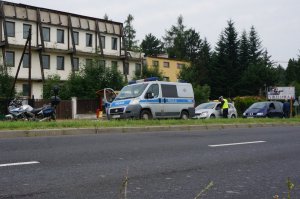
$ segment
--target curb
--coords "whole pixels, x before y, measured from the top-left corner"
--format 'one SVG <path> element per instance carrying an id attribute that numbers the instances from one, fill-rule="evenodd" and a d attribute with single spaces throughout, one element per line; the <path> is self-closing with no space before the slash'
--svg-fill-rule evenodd
<path id="1" fill-rule="evenodd" d="M 251 123 L 247 124 L 227 124 L 205 125 L 199 125 L 177 126 L 156 126 L 134 127 L 123 127 L 101 128 L 77 128 L 55 129 L 28 130 L 11 130 L 3 131 L 5 130 L 0 131 L 0 138 L 9 138 L 32 137 L 60 136 L 73 135 L 89 135 L 94 134 L 115 133 L 134 133 L 141 132 L 145 133 L 150 132 L 170 132 L 187 131 L 191 132 L 192 131 L 198 131 L 223 129 L 246 128 L 274 127 L 285 126 L 300 126 L 298 123 L 294 124 L 290 124 L 282 123 L 281 124 L 267 123 L 262 124 L 256 123 Z"/>

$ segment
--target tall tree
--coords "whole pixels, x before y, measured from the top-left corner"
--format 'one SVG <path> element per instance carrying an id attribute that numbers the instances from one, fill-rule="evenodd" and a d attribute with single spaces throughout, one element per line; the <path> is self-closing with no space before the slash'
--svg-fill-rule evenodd
<path id="1" fill-rule="evenodd" d="M 244 70 L 248 68 L 250 60 L 250 47 L 248 38 L 246 30 L 245 32 L 244 30 L 240 39 L 239 52 L 239 63 L 241 67 L 242 70 Z"/>
<path id="2" fill-rule="evenodd" d="M 135 40 L 136 36 L 136 31 L 133 26 L 133 22 L 134 18 L 130 13 L 127 17 L 127 18 L 124 23 L 125 24 L 124 29 L 125 45 L 127 49 L 133 51 L 131 50 L 136 50 L 137 46 L 137 41 Z"/>
<path id="3" fill-rule="evenodd" d="M 276 68 L 274 67 L 274 63 L 272 62 L 267 50 L 264 50 L 261 54 L 261 56 L 254 62 L 256 63 L 251 62 L 247 69 L 246 69 L 242 75 L 241 81 L 243 86 L 240 91 L 240 94 L 245 95 L 257 95 L 262 94 L 265 89 L 265 87 L 272 86 L 276 86 L 280 84 L 280 78 L 281 80 L 280 73 L 281 72 L 280 68 Z"/>
<path id="4" fill-rule="evenodd" d="M 182 51 L 184 51 L 185 45 L 184 35 L 185 31 L 185 27 L 183 24 L 183 17 L 184 16 L 180 15 L 177 20 L 177 24 L 171 26 L 170 30 L 166 30 L 166 34 L 165 37 L 163 37 L 164 42 L 166 51 L 168 53 L 169 57 L 174 58 L 182 59 Z"/>
<path id="5" fill-rule="evenodd" d="M 228 25 L 225 29 L 221 34 L 215 51 L 214 62 L 211 75 L 212 81 L 211 86 L 212 84 L 212 91 L 213 97 L 216 97 L 222 95 L 229 97 L 237 96 L 238 90 L 238 83 L 240 79 L 240 74 L 241 70 L 240 66 L 238 62 L 238 53 L 239 45 L 238 34 L 234 26 L 233 21 L 229 20 Z"/>
<path id="6" fill-rule="evenodd" d="M 261 56 L 262 56 L 263 51 L 261 46 L 261 42 L 255 29 L 254 26 L 252 26 L 249 33 L 249 50 L 250 50 L 249 54 L 250 62 L 254 64 L 256 64 Z"/>
<path id="7" fill-rule="evenodd" d="M 156 56 L 163 53 L 163 43 L 153 35 L 151 33 L 147 35 L 146 35 L 144 40 L 142 41 L 141 46 L 142 52 L 144 52 L 146 56 Z"/>
<path id="8" fill-rule="evenodd" d="M 290 83 L 294 81 L 298 81 L 300 84 L 300 76 L 299 78 L 300 74 L 300 64 L 297 63 L 300 63 L 300 62 L 294 59 L 290 59 L 288 63 L 288 65 L 286 69 L 286 78 L 287 82 L 285 83 Z"/>

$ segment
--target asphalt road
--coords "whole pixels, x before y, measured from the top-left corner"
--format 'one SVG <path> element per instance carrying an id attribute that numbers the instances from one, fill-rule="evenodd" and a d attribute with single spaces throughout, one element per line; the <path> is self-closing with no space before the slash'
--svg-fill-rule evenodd
<path id="1" fill-rule="evenodd" d="M 217 130 L 206 130 L 199 132 L 164 132 L 113 134 L 106 134 L 78 136 L 0 139 L 0 199 L 11 199 L 28 198 L 51 199 L 66 198 L 109 199 L 125 197 L 129 199 L 157 199 L 161 198 L 172 199 L 193 199 L 212 181 L 213 185 L 201 198 L 214 198 L 271 199 L 277 194 L 282 198 L 287 197 L 287 190 L 286 181 L 289 176 L 296 186 L 292 192 L 292 199 L 300 198 L 300 127 L 266 127 L 262 128 L 229 129 Z M 121 186 L 127 177 L 127 185 Z"/>

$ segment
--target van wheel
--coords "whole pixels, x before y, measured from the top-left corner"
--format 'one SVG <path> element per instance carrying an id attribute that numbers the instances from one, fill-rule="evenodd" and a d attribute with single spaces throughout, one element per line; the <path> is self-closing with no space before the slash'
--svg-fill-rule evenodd
<path id="1" fill-rule="evenodd" d="M 211 114 L 210 117 L 211 119 L 215 119 L 217 117 L 213 114 Z"/>
<path id="2" fill-rule="evenodd" d="M 140 115 L 140 119 L 142 119 L 147 120 L 152 119 L 152 115 L 150 111 L 148 110 L 142 110 Z"/>
<path id="3" fill-rule="evenodd" d="M 189 115 L 187 111 L 182 111 L 180 118 L 184 120 L 187 120 L 189 117 Z"/>
<path id="4" fill-rule="evenodd" d="M 233 114 L 232 113 L 231 118 L 236 118 L 235 114 Z"/>

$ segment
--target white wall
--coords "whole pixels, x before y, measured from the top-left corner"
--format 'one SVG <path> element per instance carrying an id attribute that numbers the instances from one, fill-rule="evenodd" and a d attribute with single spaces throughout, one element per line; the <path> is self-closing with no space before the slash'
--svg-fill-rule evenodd
<path id="1" fill-rule="evenodd" d="M 44 23 L 42 27 L 50 27 L 50 42 L 45 41 L 46 52 L 43 52 L 43 55 L 50 55 L 50 69 L 44 69 L 44 74 L 46 79 L 50 75 L 56 74 L 60 76 L 62 81 L 67 79 L 72 70 L 69 50 L 72 49 L 71 32 L 69 34 L 67 26 L 50 25 L 52 24 Z M 15 77 L 20 59 L 27 39 L 23 39 L 23 24 L 30 24 L 32 29 L 32 38 L 31 43 L 33 48 L 31 61 L 32 65 L 31 73 L 31 77 L 33 81 L 32 93 L 37 99 L 42 97 L 42 83 L 36 82 L 42 80 L 39 56 L 38 52 L 33 49 L 38 47 L 37 43 L 41 44 L 40 31 L 36 32 L 38 28 L 36 23 L 25 20 L 17 19 L 7 19 L 7 21 L 15 22 L 15 37 L 8 37 L 8 41 L 10 45 L 5 51 L 13 51 L 15 55 L 15 67 L 9 67 L 9 69 L 11 76 Z M 97 38 L 97 50 L 96 47 L 96 37 L 98 37 L 94 30 L 92 31 L 75 28 L 73 30 L 79 33 L 79 45 L 76 45 L 76 49 L 79 55 L 74 55 L 74 57 L 79 58 L 79 64 L 81 69 L 86 63 L 86 58 L 92 58 L 95 52 L 100 49 L 99 43 L 99 38 Z M 101 33 L 101 36 L 105 36 L 105 47 L 103 50 L 105 56 L 116 56 L 117 59 L 105 58 L 106 64 L 107 67 L 111 67 L 111 61 L 118 61 L 118 69 L 123 75 L 123 61 L 121 60 L 120 49 L 120 43 L 121 37 L 113 34 L 106 34 L 108 33 L 112 33 L 112 29 L 106 33 Z M 18 77 L 20 81 L 17 82 L 16 88 L 17 92 L 22 92 L 24 80 L 28 78 L 28 68 L 23 68 L 23 64 L 22 62 Z M 126 77 L 130 80 L 134 77 L 135 69 L 135 61 L 129 61 L 129 75 Z M 57 70 L 57 56 L 64 56 L 64 70 Z M 57 43 L 57 29 L 64 30 L 64 43 Z M 86 33 L 89 33 L 93 35 L 93 40 L 92 47 L 86 47 Z M 112 50 L 112 39 L 113 37 L 118 39 L 117 44 L 117 50 Z M 90 53 L 90 57 L 81 55 L 84 53 Z M 4 35 L 4 31 L 2 31 L 2 38 L 5 39 Z M 118 30 L 117 26 L 115 29 Z"/>

